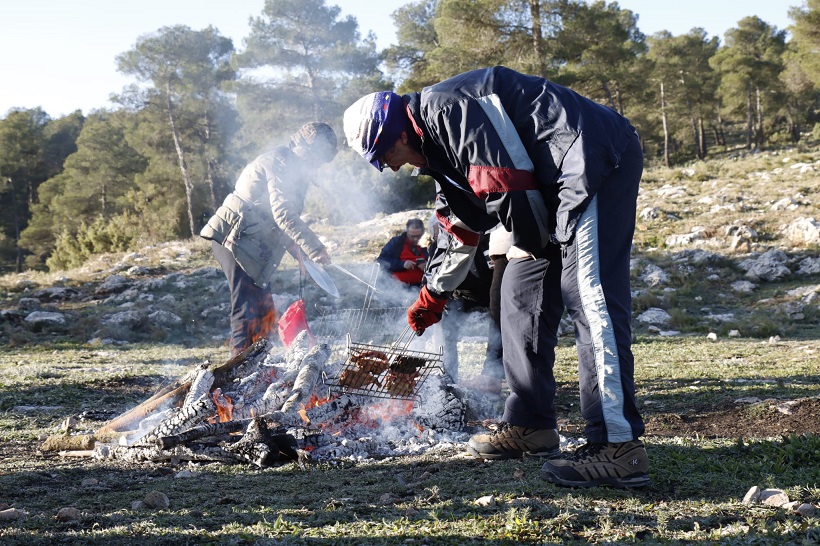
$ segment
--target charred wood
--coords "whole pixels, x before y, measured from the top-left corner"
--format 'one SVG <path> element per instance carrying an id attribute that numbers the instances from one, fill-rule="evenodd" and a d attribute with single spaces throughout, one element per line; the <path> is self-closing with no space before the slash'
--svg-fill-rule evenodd
<path id="1" fill-rule="evenodd" d="M 142 403 L 116 418 L 112 420 L 97 431 L 98 437 L 102 437 L 114 432 L 133 429 L 141 421 L 147 416 L 161 408 L 174 405 L 184 398 L 190 387 L 191 382 L 186 382 L 160 396 L 156 396 Z"/>
<path id="2" fill-rule="evenodd" d="M 214 387 L 224 387 L 238 378 L 244 377 L 248 375 L 247 368 L 257 366 L 257 360 L 261 360 L 265 358 L 267 346 L 267 342 L 264 338 L 257 341 L 239 354 L 213 370 L 214 378 Z"/>
<path id="3" fill-rule="evenodd" d="M 214 374 L 206 368 L 200 368 L 196 373 L 194 378 L 183 402 L 182 406 L 185 407 L 192 404 L 204 395 L 209 393 L 214 381 Z"/>
<path id="4" fill-rule="evenodd" d="M 170 416 L 145 435 L 140 441 L 140 445 L 148 445 L 153 443 L 157 438 L 169 436 L 179 433 L 216 414 L 216 406 L 211 397 L 206 395 L 189 405 L 178 409 Z"/>
<path id="5" fill-rule="evenodd" d="M 286 413 L 290 411 L 299 409 L 297 404 L 305 404 L 308 400 L 320 376 L 320 371 L 330 356 L 330 348 L 325 344 L 319 344 L 312 348 L 302 360 L 299 372 L 290 395 L 281 407 L 281 411 Z"/>
<path id="6" fill-rule="evenodd" d="M 154 440 L 155 445 L 161 449 L 169 449 L 178 445 L 212 436 L 227 434 L 243 431 L 250 422 L 234 420 L 232 421 L 208 424 L 197 426 L 173 435 L 159 437 Z"/>
<path id="7" fill-rule="evenodd" d="M 283 393 L 277 384 L 269 385 L 263 396 L 250 404 L 246 404 L 238 408 L 234 407 L 234 419 L 247 419 L 264 415 L 277 411 L 281 408 L 286 399 L 287 393 Z"/>

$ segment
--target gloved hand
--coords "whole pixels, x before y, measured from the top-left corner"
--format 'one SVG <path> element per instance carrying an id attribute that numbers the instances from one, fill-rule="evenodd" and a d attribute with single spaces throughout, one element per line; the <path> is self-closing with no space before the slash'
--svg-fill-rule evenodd
<path id="1" fill-rule="evenodd" d="M 418 336 L 422 335 L 426 329 L 441 320 L 443 311 L 447 302 L 446 298 L 440 299 L 432 296 L 424 285 L 420 291 L 419 297 L 413 305 L 409 308 L 407 313 L 408 323 L 413 329 Z"/>

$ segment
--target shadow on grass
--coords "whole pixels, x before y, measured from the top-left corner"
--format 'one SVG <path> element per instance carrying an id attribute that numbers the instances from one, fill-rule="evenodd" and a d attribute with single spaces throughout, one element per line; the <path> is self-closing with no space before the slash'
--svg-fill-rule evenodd
<path id="1" fill-rule="evenodd" d="M 741 444 L 685 440 L 688 445 L 649 443 L 652 485 L 641 490 L 563 489 L 540 479 L 541 459 L 487 462 L 465 459 L 432 460 L 428 457 L 399 458 L 379 461 L 319 463 L 303 470 L 294 464 L 261 470 L 246 466 L 196 465 L 196 477 L 183 479 L 173 477 L 183 466 L 149 464 L 127 468 L 114 461 L 62 462 L 54 456 L 41 457 L 36 471 L 4 472 L 0 477 L 5 502 L 32 514 L 12 535 L 0 535 L 34 543 L 44 538 L 85 532 L 91 542 L 126 544 L 151 544 L 219 540 L 234 536 L 248 543 L 275 538 L 306 544 L 325 544 L 332 537 L 333 543 L 369 544 L 427 538 L 446 543 L 479 543 L 512 544 L 546 539 L 580 540 L 584 531 L 603 525 L 602 518 L 611 525 L 652 534 L 659 532 L 659 526 L 685 531 L 715 529 L 748 518 L 740 501 L 750 486 L 807 489 L 820 482 L 820 470 L 804 458 L 820 445 L 816 437 L 790 443 L 763 441 Z M 168 496 L 171 506 L 165 510 L 136 509 L 132 505 L 154 489 Z M 52 516 L 62 506 L 74 506 L 84 514 L 77 522 L 57 522 Z M 480 507 L 475 500 L 490 495 L 496 500 Z M 782 510 L 774 518 L 789 518 Z"/>
<path id="2" fill-rule="evenodd" d="M 0 390 L 0 411 L 9 411 L 17 407 L 27 407 L 26 411 L 19 412 L 26 415 L 40 415 L 47 414 L 59 419 L 85 411 L 119 414 L 149 397 L 163 385 L 171 381 L 165 376 L 157 374 L 136 376 L 127 376 L 88 380 L 80 382 L 60 380 L 62 374 L 50 376 L 46 374 L 40 374 L 37 378 L 47 380 L 42 385 Z M 38 412 L 37 407 L 48 408 Z"/>

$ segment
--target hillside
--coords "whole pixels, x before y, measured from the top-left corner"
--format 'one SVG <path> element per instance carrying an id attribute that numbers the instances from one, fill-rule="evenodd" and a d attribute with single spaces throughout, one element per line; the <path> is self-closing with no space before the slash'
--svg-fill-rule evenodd
<path id="1" fill-rule="evenodd" d="M 650 168 L 644 174 L 638 205 L 639 214 L 632 261 L 635 334 L 678 335 L 802 338 L 820 335 L 818 300 L 820 281 L 820 216 L 818 192 L 820 185 L 820 150 L 786 149 L 769 152 L 728 154 L 723 158 L 674 169 Z M 217 343 L 227 335 L 227 293 L 224 279 L 204 240 L 157 244 L 132 253 L 101 255 L 76 270 L 47 273 L 29 273 L 0 276 L 0 341 L 14 346 L 45 343 L 98 344 L 140 342 L 180 342 L 189 345 Z M 327 245 L 335 262 L 367 281 L 375 273 L 372 263 L 382 244 L 413 215 L 426 219 L 431 211 L 407 211 L 348 226 L 312 225 Z M 368 296 L 367 287 L 332 267 L 329 272 L 340 288 L 341 298 L 334 301 L 308 279 L 301 280 L 311 319 L 328 310 L 361 307 Z M 300 296 L 300 278 L 295 262 L 286 257 L 276 292 L 280 311 Z M 400 292 L 395 299 L 383 292 L 370 306 L 403 305 L 408 295 Z"/>

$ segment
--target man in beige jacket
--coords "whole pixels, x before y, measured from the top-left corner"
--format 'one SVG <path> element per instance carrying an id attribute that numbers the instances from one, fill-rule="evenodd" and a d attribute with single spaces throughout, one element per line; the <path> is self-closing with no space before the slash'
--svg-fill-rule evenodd
<path id="1" fill-rule="evenodd" d="M 291 139 L 287 146 L 281 146 L 261 155 L 245 167 L 236 183 L 235 188 L 200 232 L 200 236 L 211 241 L 213 252 L 227 278 L 231 301 L 231 352 L 235 355 L 269 333 L 276 321 L 276 314 L 271 295 L 275 272 L 285 252 L 303 253 L 316 263 L 330 264 L 330 258 L 324 245 L 300 217 L 309 185 L 314 182 L 319 167 L 333 159 L 337 148 L 337 138 L 332 128 L 325 123 L 312 122 L 303 126 Z"/>

